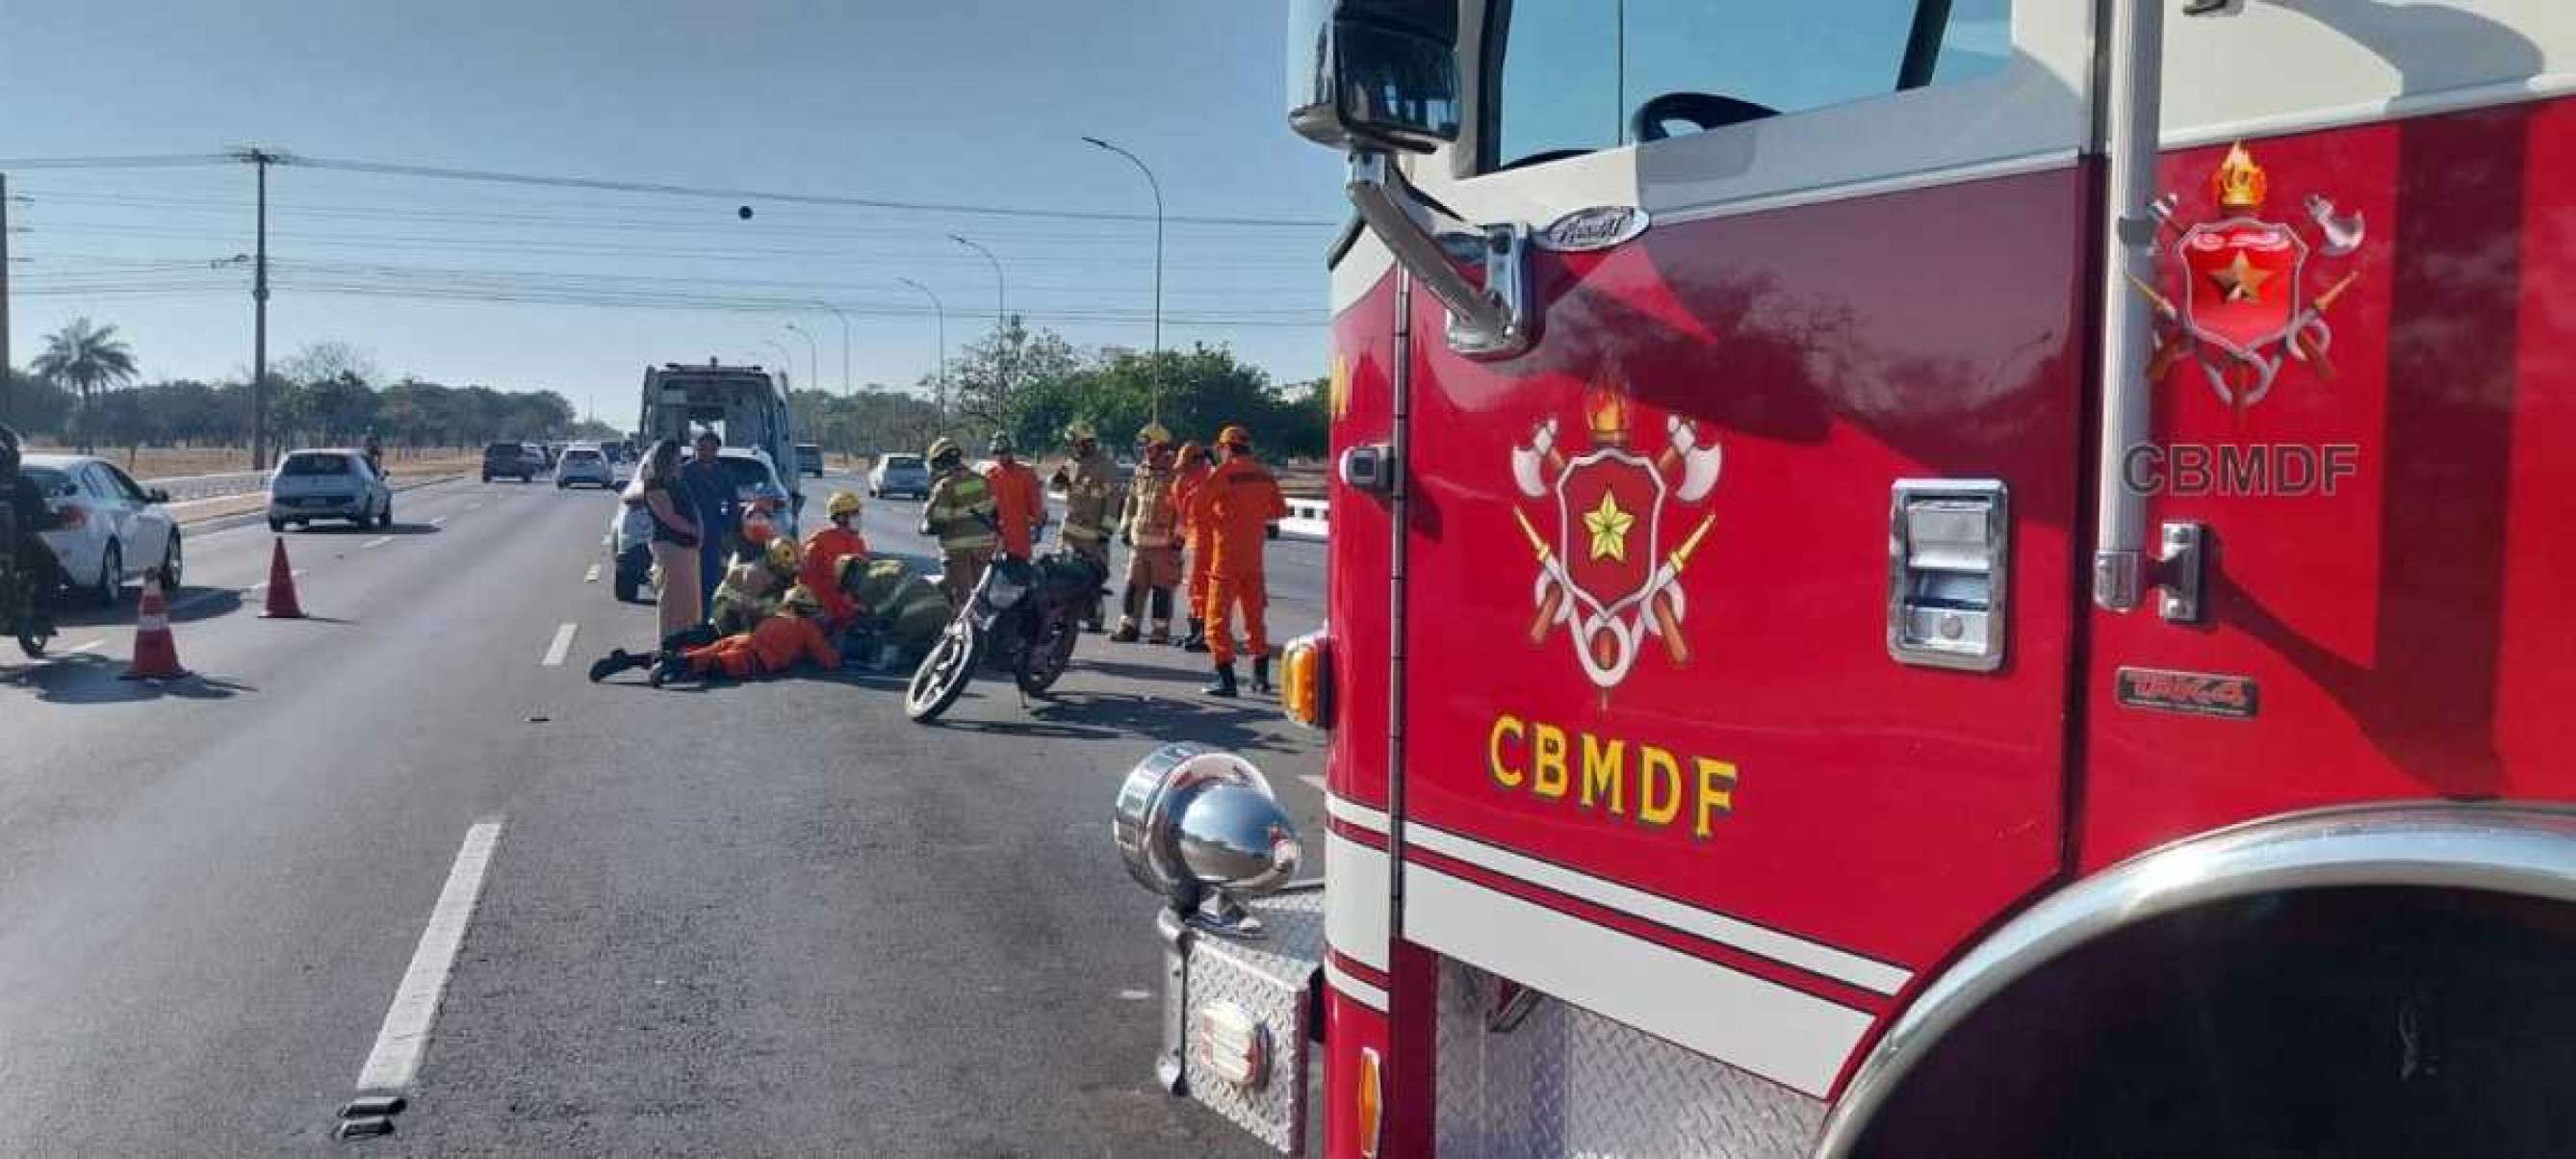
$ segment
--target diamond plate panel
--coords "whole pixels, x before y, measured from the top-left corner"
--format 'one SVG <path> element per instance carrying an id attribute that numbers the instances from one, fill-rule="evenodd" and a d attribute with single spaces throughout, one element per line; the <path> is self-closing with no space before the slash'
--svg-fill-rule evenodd
<path id="1" fill-rule="evenodd" d="M 1270 1058 L 1265 1082 L 1253 1089 L 1238 1088 L 1207 1070 L 1194 1041 L 1185 1056 L 1184 1073 L 1189 1095 L 1289 1156 L 1303 1153 L 1306 1121 L 1308 1030 L 1312 1016 L 1310 983 L 1321 962 L 1325 945 L 1322 889 L 1294 890 L 1256 900 L 1248 906 L 1266 926 L 1267 938 L 1246 942 L 1201 932 L 1192 939 L 1185 979 L 1186 1027 L 1195 1027 L 1197 1011 L 1216 1001 L 1229 1001 L 1255 1017 L 1267 1032 Z"/>
<path id="2" fill-rule="evenodd" d="M 1439 981 L 1436 1137 L 1441 1154 L 1506 1157 L 1575 1155 L 1686 1156 L 1762 1159 L 1805 1155 L 1821 1128 L 1828 1107 L 1820 1101 L 1564 1002 L 1543 997 L 1511 1031 L 1488 1030 L 1488 1014 L 1497 1004 L 1501 979 L 1461 963 L 1444 961 Z"/>

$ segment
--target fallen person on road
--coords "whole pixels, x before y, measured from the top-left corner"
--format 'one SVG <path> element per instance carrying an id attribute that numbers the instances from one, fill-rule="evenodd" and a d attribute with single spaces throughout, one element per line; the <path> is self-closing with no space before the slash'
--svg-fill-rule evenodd
<path id="1" fill-rule="evenodd" d="M 787 674 L 807 662 L 827 671 L 840 667 L 840 656 L 826 634 L 819 602 L 812 593 L 800 587 L 791 589 L 780 603 L 780 610 L 751 629 L 699 646 L 667 649 L 643 656 L 617 649 L 593 665 L 589 674 L 594 683 L 624 669 L 651 666 L 648 682 L 656 688 L 673 679 L 684 677 L 706 680 L 718 676 L 741 680 Z"/>
<path id="2" fill-rule="evenodd" d="M 843 653 L 858 666 L 875 671 L 907 669 L 919 663 L 954 615 L 945 594 L 935 585 L 911 570 L 901 559 L 852 556 L 839 561 L 837 586 L 858 611 L 841 635 Z"/>

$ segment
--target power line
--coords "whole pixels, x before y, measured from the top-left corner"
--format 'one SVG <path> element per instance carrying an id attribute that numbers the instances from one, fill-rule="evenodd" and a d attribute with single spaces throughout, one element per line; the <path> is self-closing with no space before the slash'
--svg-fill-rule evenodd
<path id="1" fill-rule="evenodd" d="M 0 160 L 0 170 L 43 169 L 119 169 L 189 167 L 234 164 L 240 160 L 232 154 L 215 153 L 37 158 L 16 158 Z"/>

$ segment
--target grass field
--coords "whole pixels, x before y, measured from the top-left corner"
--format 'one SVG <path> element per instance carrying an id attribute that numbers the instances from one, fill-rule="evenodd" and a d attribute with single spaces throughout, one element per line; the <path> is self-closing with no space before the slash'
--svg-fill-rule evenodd
<path id="1" fill-rule="evenodd" d="M 119 464 L 137 479 L 156 479 L 252 471 L 248 448 L 200 447 L 166 448 L 144 447 L 130 455 L 126 448 L 101 448 L 94 453 Z M 399 449 L 388 449 L 389 466 L 396 475 L 475 469 L 480 462 L 478 453 L 435 449 L 409 453 Z M 31 444 L 28 453 L 70 453 L 72 448 Z"/>

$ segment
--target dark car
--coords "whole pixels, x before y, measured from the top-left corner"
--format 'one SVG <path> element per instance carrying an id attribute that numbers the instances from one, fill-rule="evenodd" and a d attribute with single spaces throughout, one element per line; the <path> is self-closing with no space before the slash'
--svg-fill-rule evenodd
<path id="1" fill-rule="evenodd" d="M 485 484 L 502 477 L 512 478 L 523 483 L 530 482 L 547 470 L 540 454 L 532 453 L 528 444 L 513 442 L 496 442 L 488 445 L 484 453 L 480 477 Z"/>
<path id="2" fill-rule="evenodd" d="M 825 474 L 825 463 L 823 453 L 819 445 L 811 443 L 800 443 L 795 446 L 798 472 L 820 478 Z"/>

